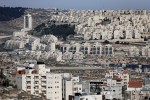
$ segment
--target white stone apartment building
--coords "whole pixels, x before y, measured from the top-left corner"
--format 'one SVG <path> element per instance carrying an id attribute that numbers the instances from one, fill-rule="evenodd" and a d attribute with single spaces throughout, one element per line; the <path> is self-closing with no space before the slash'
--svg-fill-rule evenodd
<path id="1" fill-rule="evenodd" d="M 121 86 L 119 87 L 123 86 L 123 82 L 121 78 L 107 78 L 107 86 Z"/>
<path id="2" fill-rule="evenodd" d="M 83 96 L 75 96 L 74 100 L 103 100 L 102 97 L 102 95 L 87 95 Z"/>
<path id="3" fill-rule="evenodd" d="M 82 84 L 80 82 L 79 77 L 72 77 L 72 75 L 68 73 L 51 73 L 50 70 L 45 67 L 45 64 L 41 63 L 43 62 L 38 62 L 36 67 L 34 68 L 28 67 L 18 71 L 14 72 L 11 78 L 10 76 L 11 83 L 12 83 L 17 86 L 17 88 L 25 91 L 29 93 L 30 94 L 35 95 L 39 95 L 44 94 L 47 99 L 50 100 L 68 100 L 69 95 L 74 95 L 74 93 L 82 92 Z"/>
<path id="4" fill-rule="evenodd" d="M 106 72 L 105 78 L 109 78 L 112 79 L 112 80 L 107 80 L 110 81 L 106 84 L 110 83 L 109 84 L 112 82 L 113 79 L 114 81 L 116 80 L 117 82 L 117 79 L 119 83 L 117 84 L 122 84 L 122 86 L 127 86 L 129 81 L 129 73 L 126 71 L 119 72 L 115 71 L 111 71 L 111 69 L 107 74 Z M 115 83 L 114 82 L 114 84 L 115 84 Z"/>
<path id="5" fill-rule="evenodd" d="M 24 16 L 24 29 L 25 31 L 29 31 L 32 30 L 32 15 L 28 14 Z"/>
<path id="6" fill-rule="evenodd" d="M 56 74 L 50 73 L 50 69 L 46 69 L 44 64 L 38 64 L 36 68 L 34 69 L 25 69 L 24 74 L 23 73 L 21 74 L 17 74 L 15 78 L 16 84 L 18 89 L 21 89 L 28 92 L 29 94 L 38 95 L 42 94 L 43 93 L 46 97 L 49 100 L 58 100 L 62 99 L 62 74 Z"/>
<path id="7" fill-rule="evenodd" d="M 148 45 L 142 48 L 142 56 L 145 57 L 150 57 L 150 46 Z"/>
<path id="8" fill-rule="evenodd" d="M 20 49 L 24 48 L 25 44 L 25 42 L 24 41 L 16 40 L 8 40 L 7 42 L 6 40 L 5 47 L 7 49 Z"/>
<path id="9" fill-rule="evenodd" d="M 104 87 L 103 88 L 101 94 L 104 95 L 105 95 L 105 99 L 108 100 L 117 99 L 122 100 L 122 87 L 120 86 L 106 86 Z"/>
<path id="10" fill-rule="evenodd" d="M 69 100 L 69 95 L 75 95 L 75 93 L 82 93 L 82 83 L 80 81 L 79 77 L 73 77 L 69 76 L 71 77 L 64 77 L 63 79 L 63 83 L 62 87 L 63 93 L 62 91 L 63 95 L 63 100 Z"/>
<path id="11" fill-rule="evenodd" d="M 97 42 L 92 44 L 88 43 L 77 44 L 77 42 L 75 45 L 73 44 L 61 44 L 60 47 L 60 51 L 63 53 L 67 52 L 71 52 L 72 54 L 79 53 L 83 53 L 83 55 L 92 55 L 107 56 L 113 56 L 114 52 L 112 51 L 114 50 L 112 46 L 112 45 L 109 44 L 105 45 L 101 45 L 101 44 Z M 67 54 L 68 56 L 68 53 Z"/>
<path id="12" fill-rule="evenodd" d="M 137 90 L 132 91 L 128 91 L 127 97 L 125 97 L 129 100 L 149 100 L 150 98 L 150 88 L 143 88 L 139 91 L 135 91 Z"/>

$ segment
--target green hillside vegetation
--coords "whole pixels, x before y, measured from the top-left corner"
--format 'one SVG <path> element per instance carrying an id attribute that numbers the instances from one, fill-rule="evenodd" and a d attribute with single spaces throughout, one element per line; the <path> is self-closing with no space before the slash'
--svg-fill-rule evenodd
<path id="1" fill-rule="evenodd" d="M 34 30 L 30 32 L 30 34 L 36 36 L 40 37 L 44 35 L 48 35 L 51 34 L 59 38 L 61 38 L 65 40 L 66 40 L 66 39 L 69 35 L 73 35 L 77 33 L 74 32 L 75 28 L 75 25 L 67 24 L 68 23 L 64 23 L 58 22 L 60 23 L 52 22 L 47 22 L 49 23 L 44 24 L 46 23 L 43 23 L 35 28 Z"/>
<path id="2" fill-rule="evenodd" d="M 24 13 L 27 8 L 17 7 L 0 7 L 0 21 L 7 21 L 15 19 L 21 17 Z"/>

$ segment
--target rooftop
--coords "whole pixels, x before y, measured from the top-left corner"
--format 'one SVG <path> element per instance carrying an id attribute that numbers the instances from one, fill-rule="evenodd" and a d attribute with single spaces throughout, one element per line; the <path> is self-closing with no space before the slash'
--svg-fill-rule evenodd
<path id="1" fill-rule="evenodd" d="M 141 88 L 143 86 L 143 82 L 135 81 L 129 81 L 128 83 L 128 87 L 133 88 Z"/>
<path id="2" fill-rule="evenodd" d="M 111 80 L 121 81 L 123 79 L 116 77 Z"/>

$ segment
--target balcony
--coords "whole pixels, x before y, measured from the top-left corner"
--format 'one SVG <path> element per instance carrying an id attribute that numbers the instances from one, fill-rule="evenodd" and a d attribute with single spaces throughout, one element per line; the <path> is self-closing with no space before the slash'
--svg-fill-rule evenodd
<path id="1" fill-rule="evenodd" d="M 34 78 L 35 81 L 39 81 L 39 78 Z"/>
<path id="2" fill-rule="evenodd" d="M 41 89 L 42 90 L 46 90 L 46 86 L 42 86 Z"/>
<path id="3" fill-rule="evenodd" d="M 46 85 L 46 81 L 42 81 L 41 83 L 42 87 L 44 85 L 45 86 Z"/>
<path id="4" fill-rule="evenodd" d="M 39 86 L 39 84 L 34 84 L 35 86 Z"/>
<path id="5" fill-rule="evenodd" d="M 46 81 L 46 79 L 42 78 L 41 77 L 41 81 Z"/>
<path id="6" fill-rule="evenodd" d="M 31 90 L 31 87 L 27 87 L 27 90 Z"/>
<path id="7" fill-rule="evenodd" d="M 34 76 L 34 80 L 39 80 L 39 77 L 38 76 Z"/>
<path id="8" fill-rule="evenodd" d="M 30 79 L 29 81 L 26 81 L 26 84 L 31 84 L 31 83 Z"/>
<path id="9" fill-rule="evenodd" d="M 128 76 L 124 76 L 125 80 L 127 77 Z"/>
<path id="10" fill-rule="evenodd" d="M 46 76 L 41 76 L 41 80 L 46 81 Z"/>
<path id="11" fill-rule="evenodd" d="M 30 81 L 32 79 L 30 78 L 26 78 L 26 81 Z"/>
<path id="12" fill-rule="evenodd" d="M 131 93 L 134 95 L 137 93 L 134 91 Z"/>
<path id="13" fill-rule="evenodd" d="M 37 86 L 34 87 L 35 90 L 39 90 L 39 87 Z"/>
<path id="14" fill-rule="evenodd" d="M 46 91 L 44 90 L 45 91 L 40 91 L 45 95 L 46 95 Z"/>
<path id="15" fill-rule="evenodd" d="M 31 86 L 31 84 L 26 84 L 26 86 Z"/>
<path id="16" fill-rule="evenodd" d="M 30 78 L 31 80 L 31 76 L 26 76 L 26 78 Z"/>
<path id="17" fill-rule="evenodd" d="M 35 91 L 35 94 L 39 94 L 39 91 Z"/>
<path id="18" fill-rule="evenodd" d="M 41 88 L 41 90 L 46 90 L 46 88 Z"/>
<path id="19" fill-rule="evenodd" d="M 140 95 L 144 95 L 144 93 L 142 91 L 138 94 Z"/>

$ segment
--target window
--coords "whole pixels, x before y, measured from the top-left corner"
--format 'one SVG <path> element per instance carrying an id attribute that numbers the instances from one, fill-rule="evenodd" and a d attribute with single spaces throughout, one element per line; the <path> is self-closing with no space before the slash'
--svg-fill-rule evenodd
<path id="1" fill-rule="evenodd" d="M 64 46 L 64 50 L 67 50 L 66 46 L 65 48 Z"/>
<path id="2" fill-rule="evenodd" d="M 76 91 L 76 88 L 74 88 L 74 91 Z"/>
<path id="3" fill-rule="evenodd" d="M 53 87 L 49 87 L 47 88 L 51 88 Z"/>
<path id="4" fill-rule="evenodd" d="M 85 51 L 85 54 L 88 54 L 88 51 Z"/>
<path id="5" fill-rule="evenodd" d="M 34 76 L 34 79 L 38 79 L 39 77 L 38 76 Z"/>
<path id="6" fill-rule="evenodd" d="M 27 89 L 31 89 L 31 86 L 27 86 Z"/>
<path id="7" fill-rule="evenodd" d="M 86 50 L 88 50 L 87 46 L 85 49 Z"/>

